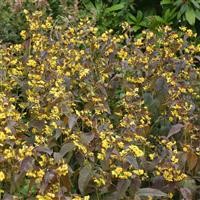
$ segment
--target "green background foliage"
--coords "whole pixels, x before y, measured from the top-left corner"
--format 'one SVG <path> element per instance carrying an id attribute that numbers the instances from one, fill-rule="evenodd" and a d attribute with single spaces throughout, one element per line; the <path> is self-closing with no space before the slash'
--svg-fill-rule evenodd
<path id="1" fill-rule="evenodd" d="M 154 30 L 163 25 L 170 25 L 176 28 L 179 26 L 188 26 L 198 33 L 200 33 L 200 0 L 190 0 L 186 1 L 180 0 L 154 0 L 150 1 L 142 0 L 75 0 L 56 0 L 40 1 L 40 3 L 34 2 L 31 0 L 24 0 L 22 4 L 18 5 L 5 0 L 0 2 L 0 25 L 2 28 L 0 31 L 0 40 L 7 42 L 16 42 L 20 40 L 18 33 L 25 28 L 24 17 L 21 11 L 27 9 L 32 11 L 37 10 L 44 10 L 49 15 L 53 16 L 54 19 L 61 22 L 66 22 L 66 19 L 72 19 L 76 20 L 80 18 L 88 17 L 94 20 L 100 31 L 103 32 L 108 29 L 114 29 L 116 33 L 121 31 L 120 26 L 122 22 L 127 21 L 131 26 L 133 31 L 138 34 L 143 30 L 147 28 Z"/>

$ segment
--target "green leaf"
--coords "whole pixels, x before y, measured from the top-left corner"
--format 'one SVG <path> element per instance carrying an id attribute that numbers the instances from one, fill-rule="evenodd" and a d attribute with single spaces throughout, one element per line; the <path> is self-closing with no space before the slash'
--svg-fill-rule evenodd
<path id="1" fill-rule="evenodd" d="M 96 13 L 96 9 L 93 3 L 89 0 L 83 0 L 83 2 L 82 2 L 86 9 L 91 12 L 94 13 Z"/>
<path id="2" fill-rule="evenodd" d="M 154 15 L 150 15 L 152 16 L 149 16 L 145 18 L 147 28 L 148 27 L 149 28 L 154 29 L 162 24 L 163 24 L 163 20 L 160 16 Z"/>
<path id="3" fill-rule="evenodd" d="M 196 10 L 195 13 L 197 19 L 200 20 L 200 10 Z"/>
<path id="4" fill-rule="evenodd" d="M 163 17 L 164 22 L 167 23 L 171 23 L 174 18 L 175 18 L 177 13 L 176 14 L 176 9 L 175 8 L 173 9 L 167 9 L 164 14 Z"/>
<path id="5" fill-rule="evenodd" d="M 191 1 L 194 6 L 195 7 L 199 9 L 200 7 L 199 3 L 195 0 L 191 0 Z"/>
<path id="6" fill-rule="evenodd" d="M 136 22 L 137 20 L 135 16 L 134 16 L 130 13 L 129 12 L 128 17 L 131 21 Z"/>
<path id="7" fill-rule="evenodd" d="M 139 196 L 146 196 L 149 197 L 147 196 L 156 197 L 167 197 L 167 194 L 157 189 L 149 188 L 142 188 L 141 190 L 140 188 L 136 194 Z"/>
<path id="8" fill-rule="evenodd" d="M 147 20 L 143 20 L 140 24 L 140 26 L 147 28 L 148 26 L 148 21 Z"/>
<path id="9" fill-rule="evenodd" d="M 163 0 L 159 3 L 162 5 L 171 4 L 173 2 L 170 0 Z"/>
<path id="10" fill-rule="evenodd" d="M 103 4 L 102 0 L 96 0 L 95 3 L 96 10 L 98 15 L 102 13 L 103 9 Z"/>
<path id="11" fill-rule="evenodd" d="M 137 32 L 140 28 L 141 30 L 141 26 L 139 26 L 135 25 L 137 26 L 133 26 L 132 30 L 135 32 Z"/>
<path id="12" fill-rule="evenodd" d="M 196 18 L 195 12 L 193 8 L 189 7 L 186 12 L 185 15 L 186 19 L 190 25 L 194 25 L 195 23 L 195 16 Z"/>
<path id="13" fill-rule="evenodd" d="M 181 7 L 177 14 L 177 19 L 180 19 L 181 17 L 186 11 L 188 9 L 188 5 L 186 4 L 185 4 L 182 6 Z"/>
<path id="14" fill-rule="evenodd" d="M 121 3 L 117 4 L 105 9 L 105 13 L 107 14 L 111 12 L 117 11 L 123 9 L 125 5 L 124 3 Z"/>
<path id="15" fill-rule="evenodd" d="M 137 21 L 140 22 L 142 20 L 143 16 L 142 10 L 141 12 L 140 9 L 137 13 Z"/>
<path id="16" fill-rule="evenodd" d="M 182 0 L 178 0 L 174 2 L 174 5 L 177 7 L 181 6 L 182 4 L 185 5 L 187 4 L 183 4 L 183 1 Z"/>
<path id="17" fill-rule="evenodd" d="M 155 20 L 158 20 L 156 21 L 162 24 L 164 22 L 162 17 L 161 17 L 157 15 L 153 16 L 155 17 Z"/>
<path id="18" fill-rule="evenodd" d="M 103 4 L 102 0 L 96 0 L 95 2 L 95 6 L 97 10 L 101 10 L 103 8 Z"/>

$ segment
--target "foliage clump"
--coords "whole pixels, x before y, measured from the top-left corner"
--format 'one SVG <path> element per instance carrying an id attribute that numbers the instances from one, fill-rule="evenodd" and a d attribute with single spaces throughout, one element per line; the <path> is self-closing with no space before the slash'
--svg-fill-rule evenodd
<path id="1" fill-rule="evenodd" d="M 54 24 L 51 17 L 44 18 L 41 12 L 35 12 L 31 15 L 24 10 L 29 29 L 20 33 L 24 42 L 7 46 L 1 44 L 0 55 L 0 76 L 1 80 L 0 91 L 0 165 L 0 191 L 3 198 L 14 196 L 27 199 L 33 197 L 39 200 L 64 199 L 131 199 L 160 198 L 164 199 L 186 197 L 183 195 L 198 196 L 197 186 L 199 175 L 199 126 L 198 122 L 199 112 L 199 80 L 200 72 L 198 67 L 199 61 L 200 45 L 195 45 L 193 41 L 196 35 L 192 31 L 182 27 L 180 33 L 174 32 L 168 26 L 160 28 L 157 35 L 150 31 L 143 31 L 141 36 L 137 38 L 131 36 L 127 22 L 122 25 L 123 35 L 114 35 L 111 29 L 99 35 L 97 30 L 88 19 L 81 20 L 78 24 L 62 26 Z"/>

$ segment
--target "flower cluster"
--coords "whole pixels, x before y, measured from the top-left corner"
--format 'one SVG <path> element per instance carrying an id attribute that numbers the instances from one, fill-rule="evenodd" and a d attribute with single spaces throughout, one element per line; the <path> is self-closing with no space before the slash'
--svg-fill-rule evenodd
<path id="1" fill-rule="evenodd" d="M 198 118 L 199 110 L 198 103 L 200 98 L 198 84 L 200 73 L 197 59 L 200 52 L 200 46 L 192 43 L 194 35 L 191 30 L 183 30 L 179 33 L 172 31 L 169 26 L 159 30 L 157 34 L 145 30 L 139 38 L 134 38 L 124 27 L 124 35 L 114 35 L 111 30 L 99 35 L 97 30 L 88 19 L 81 20 L 78 24 L 61 26 L 53 23 L 50 17 L 43 19 L 42 13 L 38 11 L 31 15 L 25 10 L 26 19 L 30 29 L 20 32 L 24 42 L 20 44 L 6 45 L 1 44 L 0 53 L 0 79 L 0 161 L 1 165 L 0 178 L 0 188 L 4 194 L 17 195 L 24 182 L 28 183 L 29 191 L 26 195 L 34 196 L 37 200 L 70 199 L 88 199 L 92 196 L 98 195 L 97 199 L 111 196 L 115 199 L 128 197 L 132 200 L 135 195 L 143 194 L 137 192 L 148 184 L 166 193 L 173 195 L 177 188 L 177 184 L 182 183 L 197 171 L 199 155 L 199 133 Z M 171 184 L 169 188 L 162 185 L 160 181 L 166 184 Z M 122 186 L 126 192 L 120 194 Z M 135 186 L 134 192 L 130 189 Z"/>

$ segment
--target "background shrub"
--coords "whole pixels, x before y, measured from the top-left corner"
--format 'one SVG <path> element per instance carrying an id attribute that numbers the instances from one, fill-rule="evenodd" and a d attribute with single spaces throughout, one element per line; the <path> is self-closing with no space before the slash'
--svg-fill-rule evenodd
<path id="1" fill-rule="evenodd" d="M 127 21 L 131 24 L 134 32 L 140 33 L 142 29 L 149 28 L 154 30 L 163 25 L 173 25 L 174 29 L 182 25 L 193 27 L 191 28 L 199 33 L 199 28 L 200 12 L 199 10 L 200 6 L 200 2 L 197 0 L 184 1 L 180 0 L 154 0 L 150 1 L 140 0 L 116 0 L 112 1 L 96 0 L 84 0 L 79 2 L 81 7 L 80 12 L 87 16 L 91 14 L 95 19 L 99 28 L 104 30 L 108 28 L 112 28 L 118 31 L 119 26 L 122 22 Z"/>
<path id="2" fill-rule="evenodd" d="M 170 25 L 178 31 L 178 26 L 186 26 L 199 34 L 200 30 L 199 27 L 200 11 L 200 2 L 197 0 L 181 1 L 183 0 L 154 0 L 150 1 L 140 0 L 77 0 L 36 0 L 10 1 L 6 0 L 0 2 L 0 24 L 2 28 L 0 31 L 0 40 L 15 43 L 21 39 L 18 36 L 20 31 L 26 27 L 24 23 L 24 16 L 22 13 L 22 9 L 28 9 L 29 11 L 42 10 L 48 15 L 52 16 L 57 23 L 63 23 L 70 21 L 75 21 L 81 18 L 88 17 L 93 20 L 101 34 L 110 28 L 117 32 L 121 33 L 122 29 L 120 27 L 121 23 L 126 21 L 130 24 L 132 29 L 136 34 L 140 34 L 146 28 L 156 31 L 159 26 Z"/>

